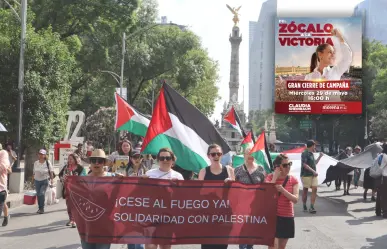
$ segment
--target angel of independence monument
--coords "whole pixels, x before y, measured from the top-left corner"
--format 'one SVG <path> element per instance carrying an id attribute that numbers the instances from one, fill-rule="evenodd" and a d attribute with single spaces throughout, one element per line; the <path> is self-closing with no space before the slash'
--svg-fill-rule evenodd
<path id="1" fill-rule="evenodd" d="M 238 11 L 240 10 L 241 6 L 238 8 L 232 8 L 227 5 L 228 8 L 234 15 L 233 19 L 234 25 L 232 29 L 232 33 L 230 35 L 229 40 L 231 44 L 231 59 L 230 66 L 229 97 L 229 101 L 224 103 L 223 110 L 221 114 L 222 116 L 221 126 L 219 128 L 219 133 L 223 136 L 230 146 L 232 151 L 240 151 L 240 144 L 242 140 L 242 136 L 234 129 L 232 128 L 230 124 L 223 120 L 224 116 L 233 105 L 240 119 L 242 126 L 244 126 L 246 121 L 246 116 L 244 112 L 244 107 L 243 101 L 240 105 L 238 101 L 239 79 L 239 47 L 242 40 L 242 36 L 240 34 L 240 30 L 238 26 L 239 20 L 239 15 Z"/>

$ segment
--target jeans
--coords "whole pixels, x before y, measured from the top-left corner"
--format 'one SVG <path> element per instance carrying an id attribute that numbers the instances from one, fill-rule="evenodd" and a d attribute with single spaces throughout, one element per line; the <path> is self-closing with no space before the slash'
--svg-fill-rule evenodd
<path id="1" fill-rule="evenodd" d="M 38 202 L 39 210 L 43 210 L 45 205 L 45 195 L 48 185 L 48 180 L 39 181 L 35 180 L 35 186 Z"/>
<path id="2" fill-rule="evenodd" d="M 81 240 L 82 249 L 110 249 L 111 245 L 109 244 L 101 244 L 93 243 L 89 243 L 85 241 Z"/>
<path id="3" fill-rule="evenodd" d="M 253 245 L 241 244 L 243 245 L 239 245 L 239 249 L 253 249 Z"/>
<path id="4" fill-rule="evenodd" d="M 127 248 L 130 249 L 144 249 L 144 245 L 142 244 L 127 244 Z"/>
<path id="5" fill-rule="evenodd" d="M 7 195 L 7 191 L 5 190 L 3 191 L 1 191 L 0 194 L 0 218 L 2 215 L 3 210 L 5 203 L 5 202 Z"/>

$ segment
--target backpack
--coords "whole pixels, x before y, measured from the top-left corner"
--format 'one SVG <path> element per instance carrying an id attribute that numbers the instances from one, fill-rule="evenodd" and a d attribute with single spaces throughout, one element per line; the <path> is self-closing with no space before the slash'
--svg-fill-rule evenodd
<path id="1" fill-rule="evenodd" d="M 380 168 L 383 157 L 383 154 L 381 154 L 374 160 L 373 164 L 370 168 L 370 169 L 369 173 L 372 178 L 378 178 L 382 176 L 383 169 L 381 167 Z"/>

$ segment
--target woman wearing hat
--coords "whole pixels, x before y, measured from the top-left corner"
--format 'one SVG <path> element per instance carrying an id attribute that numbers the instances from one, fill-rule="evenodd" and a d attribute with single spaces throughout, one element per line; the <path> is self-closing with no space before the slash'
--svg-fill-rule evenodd
<path id="1" fill-rule="evenodd" d="M 100 177 L 110 177 L 116 175 L 118 175 L 108 172 L 106 172 L 104 168 L 107 162 L 107 158 L 105 153 L 102 149 L 98 149 L 93 151 L 89 158 L 90 164 L 90 169 L 92 171 L 88 174 L 89 176 Z M 85 241 L 81 239 L 81 241 L 82 249 L 110 249 L 111 244 L 90 243 Z M 100 229 L 112 229 L 108 226 L 104 227 Z"/>
<path id="2" fill-rule="evenodd" d="M 54 174 L 53 168 L 51 164 L 47 159 L 47 154 L 46 150 L 42 149 L 41 149 L 38 154 L 39 160 L 37 160 L 34 164 L 33 170 L 33 174 L 38 203 L 39 208 L 37 212 L 38 214 L 42 214 L 44 213 L 45 201 L 45 195 L 47 188 L 51 182 L 52 186 L 53 183 Z"/>

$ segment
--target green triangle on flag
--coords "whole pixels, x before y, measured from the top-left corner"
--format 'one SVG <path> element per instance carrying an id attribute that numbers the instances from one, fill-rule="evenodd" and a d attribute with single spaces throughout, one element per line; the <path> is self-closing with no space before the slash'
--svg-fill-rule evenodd
<path id="1" fill-rule="evenodd" d="M 251 155 L 255 158 L 257 163 L 262 166 L 265 170 L 267 174 L 272 172 L 272 163 L 271 156 L 266 143 L 265 132 L 263 131 L 258 138 L 256 142 L 250 152 Z"/>
<path id="2" fill-rule="evenodd" d="M 115 92 L 116 108 L 116 118 L 115 129 L 119 131 L 127 131 L 136 135 L 143 137 L 145 137 L 150 121 L 148 118 L 141 114 L 137 111 L 130 105 L 120 96 Z"/>

